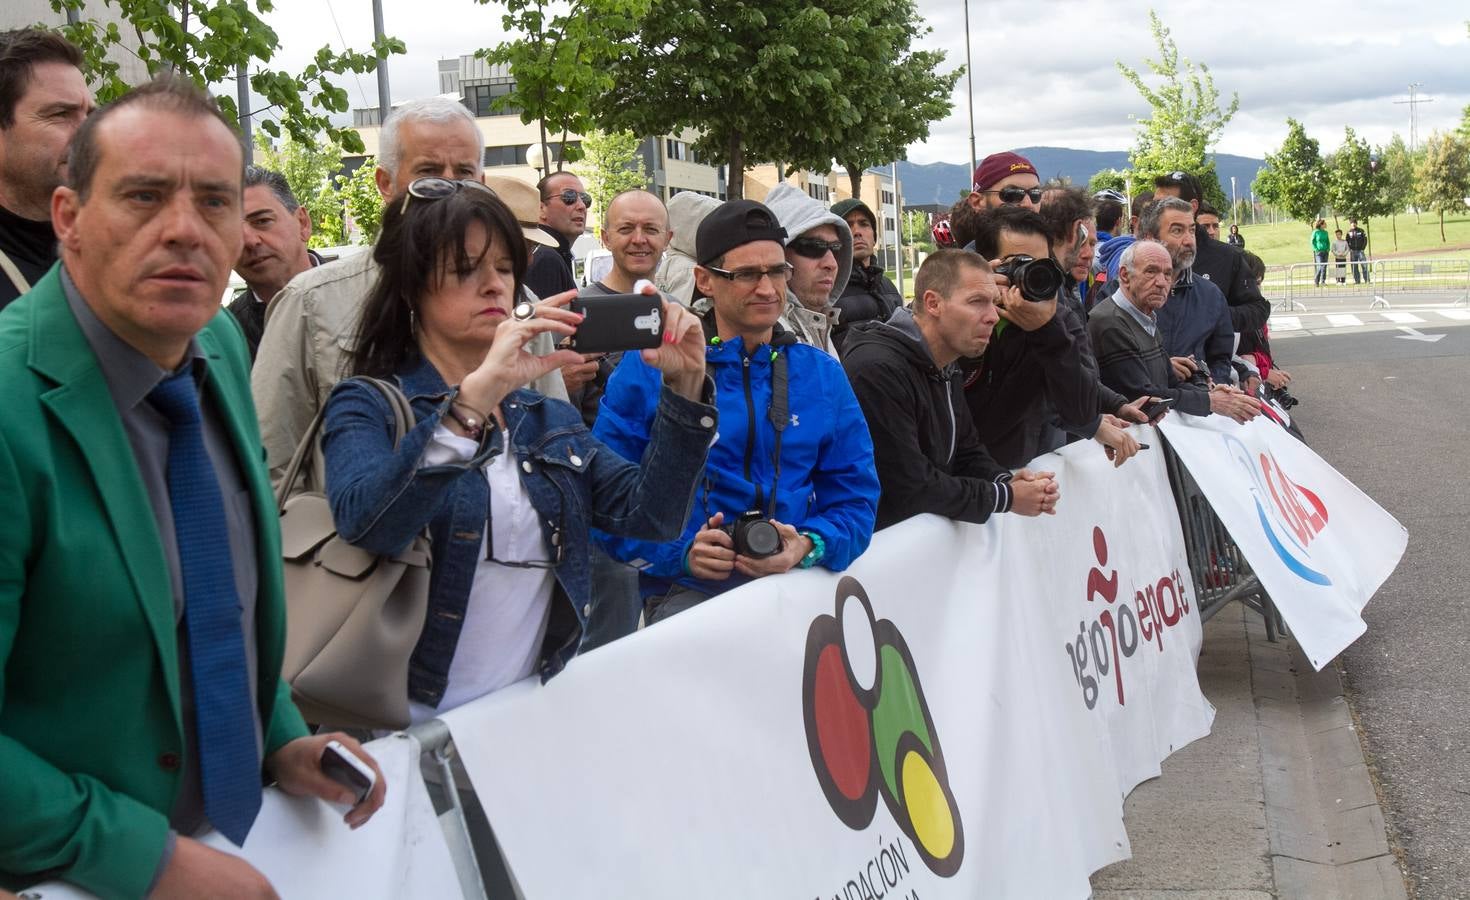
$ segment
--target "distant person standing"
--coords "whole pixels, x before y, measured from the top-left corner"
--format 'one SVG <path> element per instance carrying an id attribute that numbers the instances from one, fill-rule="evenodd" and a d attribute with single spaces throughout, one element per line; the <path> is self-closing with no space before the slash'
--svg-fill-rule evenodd
<path id="1" fill-rule="evenodd" d="M 1315 284 L 1320 286 L 1326 283 L 1328 254 L 1331 241 L 1328 233 L 1325 228 L 1325 219 L 1318 219 L 1315 224 L 1315 229 L 1312 234 L 1311 241 L 1312 249 L 1316 263 Z"/>
<path id="2" fill-rule="evenodd" d="M 1335 274 L 1337 283 L 1346 284 L 1347 265 L 1349 250 L 1349 245 L 1341 229 L 1337 229 L 1334 233 L 1334 239 L 1331 244 L 1331 251 L 1335 261 Z"/>
<path id="3" fill-rule="evenodd" d="M 1366 250 L 1368 239 L 1366 232 L 1360 227 L 1355 219 L 1350 221 L 1350 227 L 1346 236 L 1352 268 L 1354 283 L 1371 282 L 1368 265 L 1366 261 Z"/>
<path id="4" fill-rule="evenodd" d="M 1242 250 L 1245 246 L 1245 242 L 1244 237 L 1240 234 L 1238 225 L 1231 224 L 1227 238 L 1228 244 Z"/>

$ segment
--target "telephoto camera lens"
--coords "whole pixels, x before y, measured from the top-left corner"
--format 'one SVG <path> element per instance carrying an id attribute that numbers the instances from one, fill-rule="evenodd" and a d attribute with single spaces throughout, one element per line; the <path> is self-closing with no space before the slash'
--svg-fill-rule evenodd
<path id="1" fill-rule="evenodd" d="M 1059 264 L 1050 258 L 1038 259 L 1022 253 L 1008 258 L 995 269 L 996 273 L 1005 276 L 1011 284 L 1019 288 L 1023 298 L 1032 302 L 1045 302 L 1054 298 L 1063 284 L 1064 273 Z"/>

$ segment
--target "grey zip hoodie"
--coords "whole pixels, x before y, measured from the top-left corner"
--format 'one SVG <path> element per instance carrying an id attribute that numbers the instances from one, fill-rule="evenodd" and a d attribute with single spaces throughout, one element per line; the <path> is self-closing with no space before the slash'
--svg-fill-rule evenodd
<path id="1" fill-rule="evenodd" d="M 696 263 L 696 233 L 704 217 L 721 203 L 718 199 L 686 190 L 670 198 L 667 207 L 673 234 L 653 281 L 658 288 L 688 307 L 694 292 L 693 270 Z"/>
<path id="2" fill-rule="evenodd" d="M 802 341 L 819 347 L 836 358 L 838 354 L 831 339 L 831 330 L 837 319 L 836 299 L 843 294 L 852 272 L 852 240 L 850 228 L 844 219 L 791 183 L 783 182 L 769 192 L 764 202 L 773 212 L 791 240 L 820 225 L 832 225 L 844 247 L 837 253 L 838 271 L 824 310 L 815 311 L 805 308 L 788 289 L 787 296 L 787 310 L 781 321 Z"/>

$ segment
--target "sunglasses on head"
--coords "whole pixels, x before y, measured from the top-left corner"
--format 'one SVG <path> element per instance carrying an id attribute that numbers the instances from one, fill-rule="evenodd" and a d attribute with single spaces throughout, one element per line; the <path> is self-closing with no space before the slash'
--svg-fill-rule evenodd
<path id="1" fill-rule="evenodd" d="M 590 207 L 592 202 L 592 198 L 590 194 L 586 192 L 580 192 L 573 189 L 565 189 L 558 193 L 542 197 L 543 202 L 548 202 L 553 199 L 559 199 L 565 206 L 574 206 L 580 198 L 584 206 Z"/>
<path id="2" fill-rule="evenodd" d="M 492 189 L 480 182 L 471 180 L 453 180 L 435 176 L 416 179 L 409 184 L 400 209 L 400 215 L 404 213 L 408 207 L 410 200 L 415 198 L 430 201 L 440 200 L 450 196 L 463 189 L 477 189 L 496 196 Z"/>
<path id="3" fill-rule="evenodd" d="M 1039 205 L 1044 191 L 1041 187 L 1026 189 L 1014 186 L 1009 186 L 996 190 L 981 191 L 986 194 L 998 194 L 1003 204 L 1020 204 L 1028 195 L 1033 203 Z"/>
<path id="4" fill-rule="evenodd" d="M 842 249 L 843 243 L 839 240 L 830 241 L 808 237 L 800 237 L 791 240 L 787 243 L 786 248 L 803 257 L 811 259 L 821 259 L 830 251 L 835 257 Z"/>

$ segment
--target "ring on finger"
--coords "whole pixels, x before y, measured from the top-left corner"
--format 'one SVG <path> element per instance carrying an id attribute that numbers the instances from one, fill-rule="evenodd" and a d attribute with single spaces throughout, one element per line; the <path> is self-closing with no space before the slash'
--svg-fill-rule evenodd
<path id="1" fill-rule="evenodd" d="M 527 301 L 519 302 L 513 309 L 512 316 L 519 321 L 526 321 L 535 317 L 536 312 L 535 305 Z"/>

